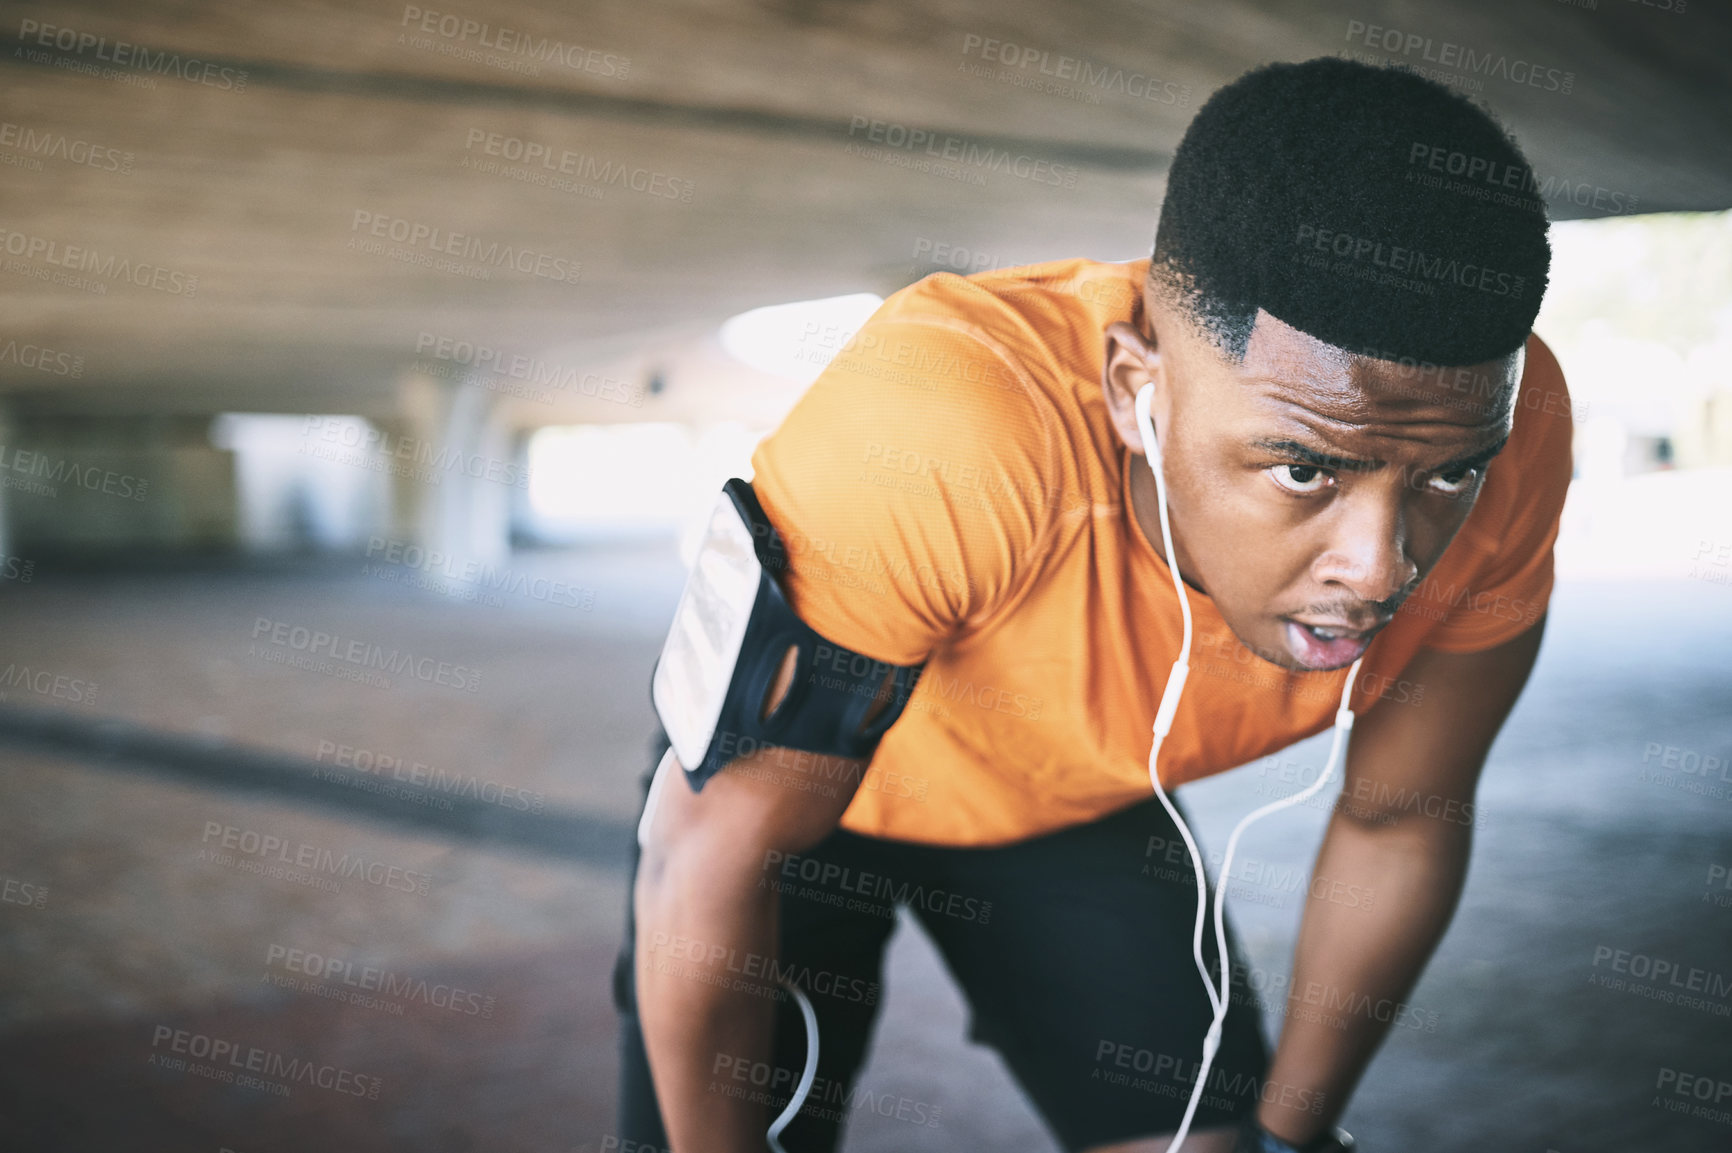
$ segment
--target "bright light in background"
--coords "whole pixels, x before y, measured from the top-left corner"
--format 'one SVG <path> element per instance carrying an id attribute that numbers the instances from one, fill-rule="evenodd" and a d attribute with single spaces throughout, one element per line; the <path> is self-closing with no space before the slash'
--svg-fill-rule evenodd
<path id="1" fill-rule="evenodd" d="M 550 539 L 576 540 L 588 536 L 678 536 L 684 553 L 695 524 L 698 528 L 724 482 L 731 476 L 751 479 L 750 454 L 768 429 L 752 429 L 735 420 L 700 428 L 666 422 L 541 428 L 529 439 L 529 510 L 535 535 Z"/>
<path id="2" fill-rule="evenodd" d="M 550 528 L 621 527 L 669 520 L 669 510 L 679 502 L 693 435 L 685 426 L 671 423 L 637 423 L 617 425 L 549 427 L 535 431 L 528 446 L 530 477 L 528 494 L 531 512 Z"/>
<path id="3" fill-rule="evenodd" d="M 761 307 L 736 315 L 721 325 L 720 340 L 727 353 L 754 369 L 807 384 L 813 382 L 840 348 L 884 301 L 871 292 L 847 295 Z"/>
<path id="4" fill-rule="evenodd" d="M 1559 223 L 1552 228 L 1553 261 L 1550 284 L 1536 328 L 1558 354 L 1575 403 L 1593 416 L 1615 419 L 1633 436 L 1686 440 L 1683 465 L 1711 462 L 1692 460 L 1690 437 L 1701 400 L 1729 383 L 1726 354 L 1732 351 L 1732 213 L 1670 214 Z"/>
<path id="5" fill-rule="evenodd" d="M 1559 575 L 1574 577 L 1688 577 L 1723 580 L 1724 569 L 1702 564 L 1703 547 L 1732 537 L 1732 213 L 1669 214 L 1555 223 L 1551 280 L 1536 329 L 1559 356 L 1579 423 L 1574 447 L 1578 477 L 1572 487 L 1556 552 Z"/>

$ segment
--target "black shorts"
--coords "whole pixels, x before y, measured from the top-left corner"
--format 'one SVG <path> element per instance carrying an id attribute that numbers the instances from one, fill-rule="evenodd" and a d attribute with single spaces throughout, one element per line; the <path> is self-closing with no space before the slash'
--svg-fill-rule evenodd
<path id="1" fill-rule="evenodd" d="M 971 1039 L 995 1048 L 1060 1143 L 1070 1151 L 1173 1132 L 1188 1103 L 1212 1011 L 1191 953 L 1196 896 L 1194 875 L 1177 830 L 1153 794 L 1148 801 L 1093 822 L 1001 848 L 937 848 L 864 837 L 838 829 L 809 852 L 770 863 L 764 879 L 780 893 L 780 972 L 802 987 L 816 1011 L 821 1039 L 818 1079 L 805 1107 L 781 1136 L 788 1153 L 829 1153 L 836 1148 L 877 1012 L 884 948 L 895 922 L 893 905 L 904 904 L 930 935 L 968 1002 Z M 1236 979 L 1224 1034 L 1193 1128 L 1232 1123 L 1254 1112 L 1269 1058 L 1258 1011 Z M 629 899 L 626 938 L 614 975 L 614 996 L 622 1016 L 621 1139 L 655 1151 L 668 1147 L 635 1014 Z M 736 976 L 777 999 L 774 1073 L 761 1069 L 738 1081 L 737 1091 L 766 1094 L 771 1118 L 784 1106 L 806 1060 L 802 1019 L 796 1003 L 775 991 L 775 977 L 735 963 Z M 1213 925 L 1205 928 L 1205 957 L 1216 974 Z M 1244 972 L 1229 922 L 1235 978 Z"/>

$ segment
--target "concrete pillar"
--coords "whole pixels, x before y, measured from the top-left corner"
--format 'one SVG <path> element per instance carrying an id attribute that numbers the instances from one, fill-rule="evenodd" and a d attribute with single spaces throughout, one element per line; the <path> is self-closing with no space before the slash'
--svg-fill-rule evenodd
<path id="1" fill-rule="evenodd" d="M 397 417 L 379 422 L 383 432 L 382 449 L 391 458 L 393 535 L 447 555 L 487 563 L 501 561 L 509 551 L 509 530 L 514 490 L 526 484 L 526 475 L 516 461 L 509 428 L 503 424 L 489 392 L 416 375 L 401 382 Z"/>

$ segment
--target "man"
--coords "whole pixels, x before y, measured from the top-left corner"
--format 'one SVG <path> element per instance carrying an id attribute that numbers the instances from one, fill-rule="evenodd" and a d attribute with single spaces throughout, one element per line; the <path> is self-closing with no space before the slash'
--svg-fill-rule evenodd
<path id="1" fill-rule="evenodd" d="M 796 614 L 830 642 L 892 665 L 926 664 L 914 696 L 867 763 L 764 748 L 737 758 L 698 791 L 662 787 L 635 876 L 634 915 L 616 985 L 625 1016 L 622 1139 L 686 1153 L 763 1150 L 765 1126 L 794 1090 L 807 1050 L 798 1010 L 775 986 L 785 976 L 809 994 L 822 1044 L 812 1096 L 780 1139 L 789 1151 L 833 1150 L 874 1019 L 882 950 L 900 902 L 924 925 L 968 999 L 974 1039 L 995 1047 L 1067 1151 L 1162 1151 L 1183 1116 L 1212 1012 L 1190 952 L 1196 879 L 1148 779 L 1150 723 L 1181 641 L 1181 617 L 1133 401 L 1149 385 L 1176 558 L 1196 624 L 1190 677 L 1158 766 L 1165 789 L 1260 758 L 1329 726 L 1359 657 L 1346 776 L 1308 887 L 1281 1036 L 1271 1058 L 1237 964 L 1223 1038 L 1184 1150 L 1334 1149 L 1333 1124 L 1448 924 L 1466 874 L 1476 776 L 1537 655 L 1552 578 L 1551 550 L 1571 469 L 1568 398 L 1556 361 L 1530 332 L 1550 266 L 1543 207 L 1507 192 L 1526 163 L 1496 123 L 1468 101 L 1412 74 L 1330 59 L 1254 70 L 1200 108 L 1174 158 L 1152 258 L 1125 266 L 1073 260 L 961 278 L 941 273 L 895 294 L 856 336 L 754 456 L 754 489 L 793 557 L 782 585 Z"/>

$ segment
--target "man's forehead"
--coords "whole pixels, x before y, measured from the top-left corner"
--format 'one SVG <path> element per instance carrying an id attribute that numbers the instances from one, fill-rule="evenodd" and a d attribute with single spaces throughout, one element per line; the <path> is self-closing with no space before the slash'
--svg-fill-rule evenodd
<path id="1" fill-rule="evenodd" d="M 1473 366 L 1442 366 L 1400 359 L 1394 355 L 1352 351 L 1326 343 L 1260 310 L 1237 371 L 1246 381 L 1263 385 L 1270 397 L 1349 419 L 1373 409 L 1395 413 L 1443 407 L 1453 410 L 1450 423 L 1494 422 L 1507 415 L 1512 407 L 1523 361 L 1521 352 Z"/>

